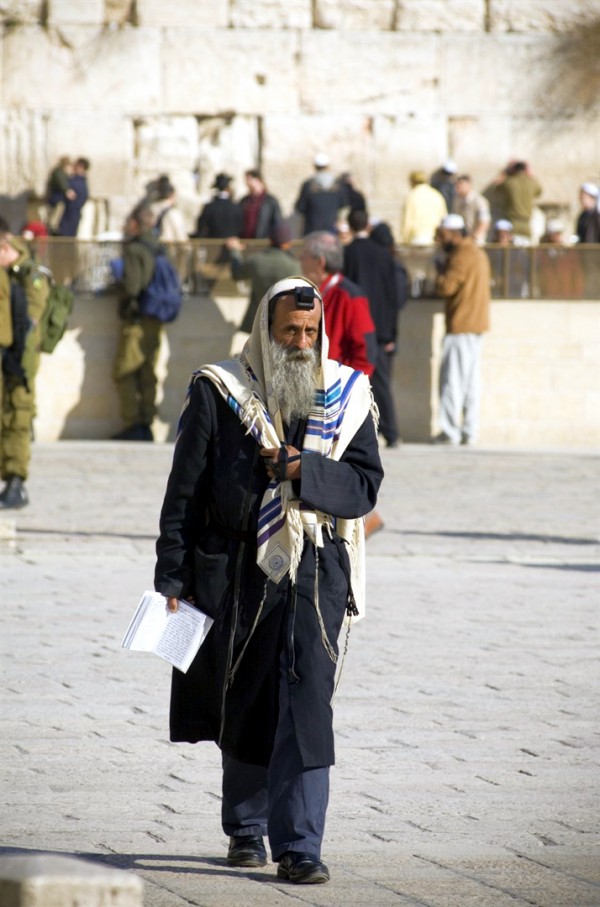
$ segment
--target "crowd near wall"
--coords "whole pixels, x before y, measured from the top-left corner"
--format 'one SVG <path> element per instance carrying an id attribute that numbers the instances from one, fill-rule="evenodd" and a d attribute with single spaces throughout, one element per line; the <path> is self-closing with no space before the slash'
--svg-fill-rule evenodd
<path id="1" fill-rule="evenodd" d="M 0 100 L 0 193 L 14 195 L 29 188 L 43 196 L 48 171 L 61 154 L 84 155 L 91 158 L 90 185 L 101 215 L 94 229 L 120 229 L 125 214 L 158 172 L 169 172 L 190 229 L 218 171 L 233 173 L 240 194 L 244 169 L 259 165 L 286 212 L 291 212 L 298 185 L 309 174 L 314 153 L 326 150 L 337 171 L 350 170 L 368 199 L 371 215 L 386 219 L 397 230 L 409 172 L 416 168 L 434 171 L 448 155 L 483 189 L 512 157 L 528 160 L 543 187 L 542 205 L 575 216 L 578 184 L 600 177 L 600 131 L 597 112 L 555 107 L 552 90 L 557 78 L 555 52 L 559 37 L 580 18 L 599 14 L 596 0 L 181 0 L 2 0 L 2 86 Z"/>

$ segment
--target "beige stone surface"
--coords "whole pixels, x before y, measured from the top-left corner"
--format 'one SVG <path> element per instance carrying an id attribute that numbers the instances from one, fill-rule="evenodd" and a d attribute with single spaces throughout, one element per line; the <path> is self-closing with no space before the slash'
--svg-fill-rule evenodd
<path id="1" fill-rule="evenodd" d="M 346 0 L 342 3 L 337 0 L 315 0 L 314 7 L 314 23 L 317 28 L 324 29 L 334 29 L 353 30 L 357 29 L 374 30 L 389 30 L 393 29 L 396 0 Z"/>
<path id="2" fill-rule="evenodd" d="M 160 36 L 157 30 L 126 27 L 108 30 L 71 25 L 68 31 L 71 46 L 66 46 L 54 30 L 44 31 L 29 25 L 10 32 L 5 36 L 3 65 L 4 83 L 3 99 L 6 106 L 56 110 L 89 110 L 103 107 L 113 111 L 128 110 L 143 112 L 156 110 L 160 97 L 160 67 L 156 64 L 160 57 Z M 32 58 L 36 60 L 36 66 L 31 65 Z"/>
<path id="3" fill-rule="evenodd" d="M 168 2 L 161 0 L 136 0 L 137 18 L 140 26 L 160 28 L 185 27 L 189 30 L 200 28 L 216 28 L 228 26 L 228 16 L 229 0 L 172 0 Z"/>
<path id="4" fill-rule="evenodd" d="M 5 907 L 66 907 L 71 904 L 80 907 L 142 907 L 143 881 L 135 874 L 107 866 L 102 863 L 49 853 L 32 854 L 17 854 L 13 856 L 0 856 L 0 903 Z"/>
<path id="5" fill-rule="evenodd" d="M 204 198 L 209 197 L 214 193 L 213 185 L 216 174 L 223 171 L 234 177 L 232 188 L 234 195 L 239 198 L 247 192 L 243 176 L 245 170 L 257 166 L 259 162 L 259 120 L 253 116 L 237 116 L 233 118 L 221 117 L 213 117 L 203 118 L 198 124 L 197 151 L 198 181 L 198 190 Z"/>
<path id="6" fill-rule="evenodd" d="M 114 23 L 120 25 L 130 21 L 134 14 L 136 6 L 135 0 L 104 0 L 105 12 L 105 19 L 106 23 L 110 24 Z"/>
<path id="7" fill-rule="evenodd" d="M 105 18 L 105 5 L 104 0 L 48 0 L 47 4 L 48 14 L 48 26 L 53 27 L 76 24 L 87 25 L 103 25 Z"/>
<path id="8" fill-rule="evenodd" d="M 267 29 L 216 29 L 212 30 L 169 28 L 164 30 L 163 59 L 163 109 L 205 115 L 229 112 L 241 114 L 262 114 L 283 109 L 293 113 L 298 110 L 298 72 L 295 60 L 298 52 L 298 33 Z M 282 47 L 285 47 L 286 65 L 281 64 Z"/>
<path id="9" fill-rule="evenodd" d="M 4 0 L 0 9 L 0 23 L 7 25 L 11 23 L 23 23 L 34 24 L 40 21 L 41 14 L 42 0 Z"/>
<path id="10" fill-rule="evenodd" d="M 484 0 L 421 0 L 398 0 L 396 12 L 395 25 L 397 31 L 444 31 L 448 32 L 477 31 L 483 31 L 484 27 L 486 5 Z"/>
<path id="11" fill-rule="evenodd" d="M 396 116 L 400 113 L 432 112 L 439 108 L 438 78 L 440 43 L 435 35 L 402 35 L 390 32 L 350 31 L 317 31 L 302 34 L 300 85 L 303 111 L 311 113 L 339 113 L 348 110 Z"/>
<path id="12" fill-rule="evenodd" d="M 12 195 L 30 188 L 40 193 L 44 191 L 47 174 L 47 119 L 43 112 L 22 108 L 0 108 L 0 185 L 7 187 Z"/>
<path id="13" fill-rule="evenodd" d="M 469 35 L 454 35 L 444 41 L 442 63 L 440 71 L 441 85 L 441 103 L 449 116 L 461 116 L 477 114 L 536 115 L 534 96 L 531 90 L 531 72 L 539 76 L 546 48 L 551 47 L 552 40 L 526 35 L 480 35 L 475 43 Z"/>
<path id="14" fill-rule="evenodd" d="M 284 4 L 278 0 L 230 0 L 229 24 L 235 28 L 257 28 L 306 29 L 311 28 L 313 19 L 312 10 L 313 5 L 312 0 L 287 0 Z"/>
<path id="15" fill-rule="evenodd" d="M 598 15 L 598 5 L 597 0 L 490 0 L 490 26 L 492 31 L 518 32 L 548 32 L 561 33 L 577 18 Z"/>

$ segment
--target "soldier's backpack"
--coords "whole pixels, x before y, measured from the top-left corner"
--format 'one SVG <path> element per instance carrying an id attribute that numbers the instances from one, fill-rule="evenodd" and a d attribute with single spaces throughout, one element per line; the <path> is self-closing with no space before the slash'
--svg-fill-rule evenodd
<path id="1" fill-rule="evenodd" d="M 182 305 L 182 292 L 181 283 L 177 272 L 165 253 L 161 251 L 155 254 L 155 265 L 154 272 L 149 284 L 141 293 L 138 301 L 140 312 L 144 315 L 155 318 L 160 322 L 167 323 L 174 321 L 178 315 Z M 149 244 L 143 243 L 149 248 Z"/>
<path id="2" fill-rule="evenodd" d="M 73 311 L 74 297 L 73 292 L 65 286 L 57 284 L 50 270 L 44 266 L 37 264 L 36 269 L 47 277 L 50 285 L 50 290 L 43 315 L 40 321 L 41 351 L 47 353 L 52 353 L 63 336 L 67 327 L 69 318 Z"/>

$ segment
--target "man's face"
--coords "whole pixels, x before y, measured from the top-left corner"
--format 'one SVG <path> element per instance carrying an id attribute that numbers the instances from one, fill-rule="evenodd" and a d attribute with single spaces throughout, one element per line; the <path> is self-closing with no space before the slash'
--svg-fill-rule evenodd
<path id="1" fill-rule="evenodd" d="M 271 330 L 271 336 L 279 345 L 291 351 L 312 349 L 318 342 L 321 311 L 321 306 L 319 300 L 315 298 L 315 307 L 309 311 L 296 308 L 295 300 L 293 296 L 280 297 L 276 304 Z"/>
<path id="2" fill-rule="evenodd" d="M 585 210 L 592 210 L 596 207 L 598 200 L 597 198 L 581 190 L 580 195 L 580 202 L 582 206 Z"/>
<path id="3" fill-rule="evenodd" d="M 138 236 L 139 231 L 139 226 L 137 222 L 134 218 L 128 218 L 125 223 L 124 233 L 128 237 Z"/>
<path id="4" fill-rule="evenodd" d="M 465 198 L 468 194 L 470 190 L 471 186 L 470 182 L 468 180 L 458 179 L 455 185 L 455 190 L 457 195 L 462 198 Z"/>
<path id="5" fill-rule="evenodd" d="M 303 248 L 299 257 L 301 265 L 302 272 L 305 277 L 318 286 L 321 284 L 326 275 L 323 259 L 311 255 Z"/>
<path id="6" fill-rule="evenodd" d="M 445 251 L 451 251 L 454 247 L 460 243 L 461 235 L 459 232 L 447 229 L 443 227 L 439 229 L 439 240 L 442 246 Z"/>
<path id="7" fill-rule="evenodd" d="M 253 195 L 260 195 L 264 190 L 264 185 L 260 179 L 256 177 L 248 174 L 245 178 L 248 190 Z"/>

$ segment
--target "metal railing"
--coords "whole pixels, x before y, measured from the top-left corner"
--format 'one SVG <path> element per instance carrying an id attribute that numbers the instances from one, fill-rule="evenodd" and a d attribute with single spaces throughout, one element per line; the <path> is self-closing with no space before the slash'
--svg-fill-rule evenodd
<path id="1" fill-rule="evenodd" d="M 504 246 L 491 244 L 484 247 L 490 259 L 492 278 L 492 297 L 506 299 L 579 299 L 600 300 L 600 245 L 575 245 Z M 118 241 L 87 241 L 50 237 L 37 239 L 33 245 L 38 258 L 51 269 L 58 282 L 71 284 L 76 292 L 102 294 L 114 288 L 110 262 L 122 254 L 122 244 Z M 167 244 L 168 253 L 180 274 L 185 292 L 196 295 L 236 296 L 245 293 L 245 287 L 232 279 L 226 250 L 221 240 L 191 240 L 187 242 Z M 436 269 L 434 259 L 437 250 L 432 247 L 420 248 L 399 246 L 396 253 L 408 271 L 411 299 L 435 298 Z M 265 241 L 248 241 L 246 255 L 267 246 Z M 301 244 L 298 240 L 291 248 L 296 253 Z"/>

